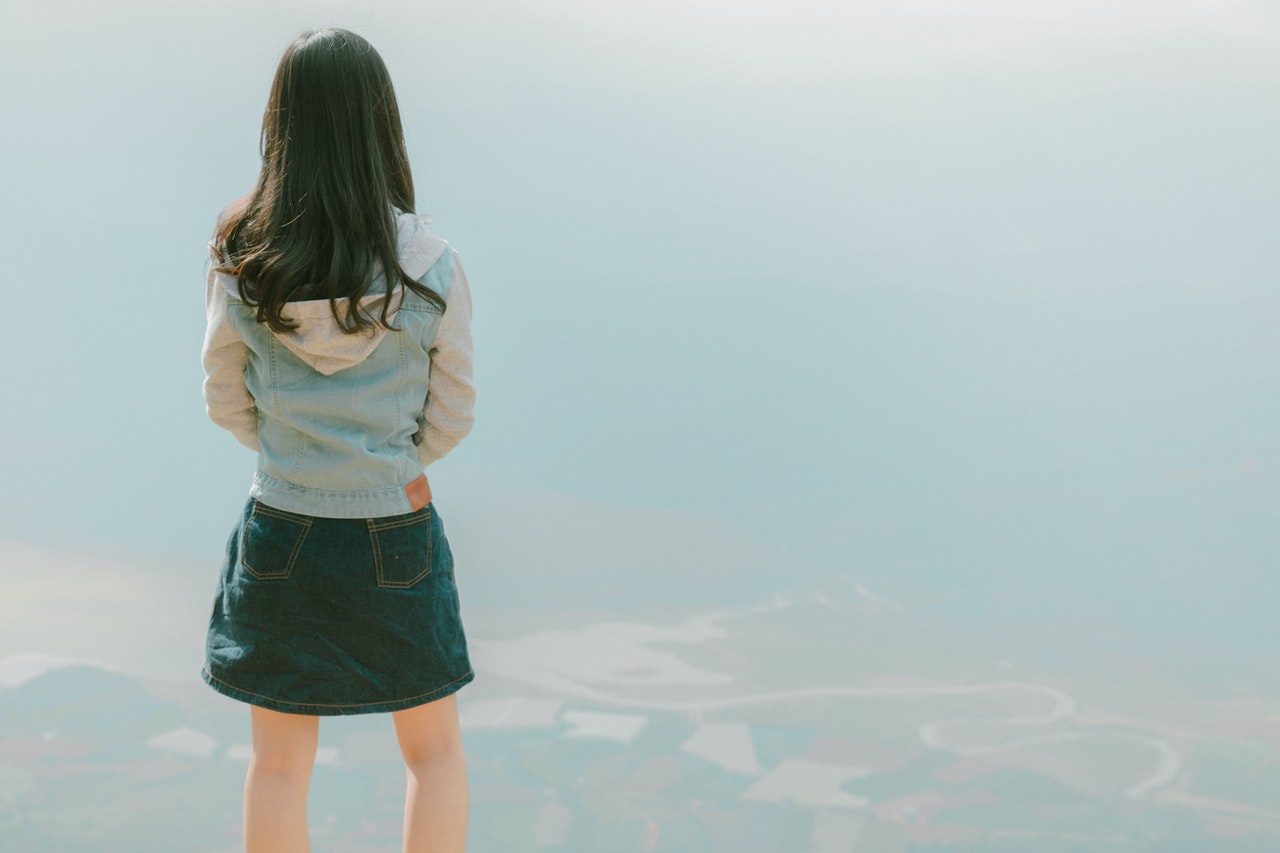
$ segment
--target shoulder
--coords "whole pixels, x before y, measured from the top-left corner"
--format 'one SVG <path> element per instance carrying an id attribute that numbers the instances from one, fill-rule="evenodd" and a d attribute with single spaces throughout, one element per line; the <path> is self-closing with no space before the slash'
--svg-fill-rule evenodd
<path id="1" fill-rule="evenodd" d="M 217 299 L 229 304 L 237 304 L 241 302 L 237 278 L 221 270 L 229 262 L 229 257 L 223 248 L 219 228 L 216 227 L 207 244 L 207 253 L 205 264 L 207 291 L 207 299 Z"/>
<path id="2" fill-rule="evenodd" d="M 415 281 L 437 294 L 447 304 L 451 296 L 455 291 L 457 252 L 451 247 L 447 247 L 425 272 L 415 277 Z M 440 313 L 440 308 L 435 306 L 423 296 L 406 289 L 405 299 L 429 308 L 436 313 Z"/>
<path id="3" fill-rule="evenodd" d="M 445 253 L 449 246 L 446 240 L 433 232 L 428 225 L 430 218 L 423 215 L 396 211 L 396 233 L 399 262 L 405 273 L 415 280 L 420 280 Z"/>
<path id="4" fill-rule="evenodd" d="M 214 225 L 207 244 L 207 264 L 212 267 L 221 266 L 229 260 L 229 255 L 226 248 L 227 233 L 236 210 L 243 200 L 239 200 L 224 208 L 217 214 Z"/>

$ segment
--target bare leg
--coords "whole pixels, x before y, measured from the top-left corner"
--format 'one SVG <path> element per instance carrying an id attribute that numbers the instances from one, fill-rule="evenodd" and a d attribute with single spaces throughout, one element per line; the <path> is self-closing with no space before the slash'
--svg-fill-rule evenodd
<path id="1" fill-rule="evenodd" d="M 392 714 L 399 744 L 406 766 L 407 780 L 404 825 L 404 853 L 461 853 L 465 850 L 469 804 L 466 770 L 455 697 L 451 696 Z"/>
<path id="2" fill-rule="evenodd" d="M 252 721 L 252 752 L 245 782 L 243 836 L 246 853 L 308 853 L 309 845 L 306 811 L 306 801 L 318 740 L 319 720 L 317 716 L 283 713 L 251 705 Z"/>

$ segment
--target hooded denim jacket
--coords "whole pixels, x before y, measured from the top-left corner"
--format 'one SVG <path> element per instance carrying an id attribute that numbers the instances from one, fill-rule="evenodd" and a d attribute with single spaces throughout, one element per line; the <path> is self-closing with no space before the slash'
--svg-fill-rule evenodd
<path id="1" fill-rule="evenodd" d="M 388 295 L 381 273 L 360 305 L 376 317 L 383 299 L 391 298 L 391 330 L 379 326 L 354 335 L 341 332 L 327 299 L 289 302 L 282 313 L 298 327 L 281 334 L 256 321 L 256 309 L 240 300 L 235 278 L 216 271 L 220 259 L 211 242 L 207 269 L 207 326 L 202 353 L 205 376 L 203 392 L 209 418 L 259 454 L 250 495 L 273 508 L 314 516 L 351 518 L 396 515 L 416 510 L 404 487 L 422 476 L 424 467 L 448 453 L 472 429 L 475 392 L 472 380 L 471 305 L 469 287 L 456 251 L 426 227 L 426 218 L 397 211 L 399 261 L 407 274 L 439 294 L 447 304 L 444 311 L 399 283 Z"/>

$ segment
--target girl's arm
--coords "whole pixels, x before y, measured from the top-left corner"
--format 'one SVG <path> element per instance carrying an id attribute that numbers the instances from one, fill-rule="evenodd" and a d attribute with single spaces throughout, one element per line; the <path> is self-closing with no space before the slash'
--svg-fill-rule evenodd
<path id="1" fill-rule="evenodd" d="M 247 361 L 247 347 L 227 321 L 227 293 L 218 281 L 212 256 L 207 265 L 206 309 L 207 327 L 202 350 L 202 360 L 205 376 L 203 394 L 208 415 L 214 423 L 230 431 L 238 441 L 253 450 L 258 450 L 258 416 L 255 402 L 245 382 L 244 372 Z"/>
<path id="2" fill-rule="evenodd" d="M 473 382 L 471 323 L 472 306 L 468 281 L 455 250 L 449 249 L 454 255 L 454 273 L 445 310 L 439 324 L 435 344 L 431 351 L 431 369 L 421 426 L 414 438 L 418 446 L 419 460 L 424 467 L 447 454 L 469 433 L 474 421 L 475 388 Z"/>

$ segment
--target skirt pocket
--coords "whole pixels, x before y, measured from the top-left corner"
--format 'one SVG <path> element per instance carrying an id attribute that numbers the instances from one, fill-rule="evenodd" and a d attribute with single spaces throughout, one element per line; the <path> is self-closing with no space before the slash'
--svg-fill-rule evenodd
<path id="1" fill-rule="evenodd" d="M 240 553 L 243 566 L 251 576 L 260 580 L 278 580 L 287 579 L 291 573 L 313 521 L 311 517 L 288 512 L 271 507 L 253 499 L 251 513 L 243 528 Z"/>
<path id="2" fill-rule="evenodd" d="M 409 514 L 367 520 L 376 573 L 377 587 L 405 589 L 412 587 L 430 574 L 432 557 L 431 508 L 429 504 L 419 510 Z"/>

